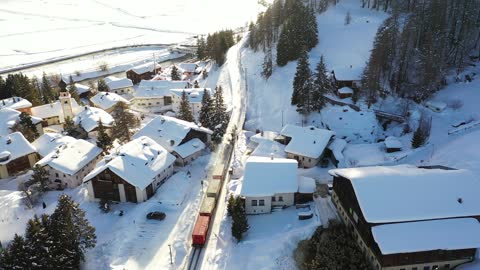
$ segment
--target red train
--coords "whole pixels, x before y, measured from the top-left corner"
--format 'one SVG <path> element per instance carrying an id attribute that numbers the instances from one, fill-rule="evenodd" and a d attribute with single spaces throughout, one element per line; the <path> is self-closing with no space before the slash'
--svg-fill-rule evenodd
<path id="1" fill-rule="evenodd" d="M 225 146 L 223 155 L 219 155 L 220 159 L 214 169 L 207 190 L 207 195 L 202 202 L 202 203 L 192 235 L 192 246 L 199 247 L 203 247 L 207 239 L 210 223 L 213 219 L 216 208 L 217 200 L 220 195 L 222 185 L 228 170 L 233 149 L 233 145 L 230 144 Z"/>

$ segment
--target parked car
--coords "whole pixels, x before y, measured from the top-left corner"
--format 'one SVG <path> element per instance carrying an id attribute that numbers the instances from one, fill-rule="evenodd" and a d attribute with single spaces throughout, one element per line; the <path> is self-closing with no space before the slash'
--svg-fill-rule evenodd
<path id="1" fill-rule="evenodd" d="M 156 211 L 148 213 L 146 217 L 148 218 L 146 219 L 150 219 L 161 220 L 165 219 L 166 215 L 164 212 L 161 212 Z"/>

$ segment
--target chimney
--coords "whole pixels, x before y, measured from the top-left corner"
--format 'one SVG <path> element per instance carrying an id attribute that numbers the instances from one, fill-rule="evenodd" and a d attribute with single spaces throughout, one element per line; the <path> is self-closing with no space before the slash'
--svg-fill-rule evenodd
<path id="1" fill-rule="evenodd" d="M 272 153 L 270 153 L 270 159 L 273 160 L 274 160 L 274 154 Z"/>

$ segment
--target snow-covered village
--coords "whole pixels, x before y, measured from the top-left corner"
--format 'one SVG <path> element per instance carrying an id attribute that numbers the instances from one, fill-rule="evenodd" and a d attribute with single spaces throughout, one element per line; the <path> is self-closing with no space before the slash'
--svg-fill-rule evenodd
<path id="1" fill-rule="evenodd" d="M 0 270 L 23 269 L 141 270 L 146 269 L 195 270 L 480 270 L 480 0 L 218 0 L 200 1 L 28 0 L 0 1 Z"/>

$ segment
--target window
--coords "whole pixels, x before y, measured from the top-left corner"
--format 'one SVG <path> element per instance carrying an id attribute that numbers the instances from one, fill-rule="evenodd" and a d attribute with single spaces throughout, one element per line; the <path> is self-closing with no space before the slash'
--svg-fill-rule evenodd
<path id="1" fill-rule="evenodd" d="M 57 173 L 55 173 L 56 177 L 59 177 L 59 174 Z"/>
<path id="2" fill-rule="evenodd" d="M 273 195 L 271 199 L 273 203 L 274 202 L 276 201 L 276 197 L 274 196 Z"/>
<path id="3" fill-rule="evenodd" d="M 417 267 L 412 267 L 412 270 L 417 270 Z"/>
<path id="4" fill-rule="evenodd" d="M 405 268 L 401 268 L 400 270 L 407 270 Z"/>
<path id="5" fill-rule="evenodd" d="M 264 206 L 265 205 L 265 201 L 262 199 L 263 200 L 259 200 L 259 206 Z"/>
<path id="6" fill-rule="evenodd" d="M 283 196 L 279 196 L 279 201 L 283 202 Z"/>
<path id="7" fill-rule="evenodd" d="M 450 264 L 445 264 L 444 267 L 444 269 L 450 269 Z"/>
<path id="8" fill-rule="evenodd" d="M 430 266 L 425 266 L 424 265 L 423 270 L 430 270 Z"/>
<path id="9" fill-rule="evenodd" d="M 252 200 L 251 203 L 252 206 L 257 206 L 257 200 Z"/>
<path id="10" fill-rule="evenodd" d="M 66 104 L 68 104 L 68 101 L 63 102 Z"/>

